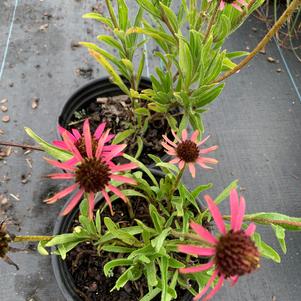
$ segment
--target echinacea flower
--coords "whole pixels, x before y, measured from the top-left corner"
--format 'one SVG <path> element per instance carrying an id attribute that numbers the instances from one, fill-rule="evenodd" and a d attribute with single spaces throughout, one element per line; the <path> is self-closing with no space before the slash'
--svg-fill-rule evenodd
<path id="1" fill-rule="evenodd" d="M 226 4 L 229 4 L 236 9 L 241 12 L 242 12 L 242 6 L 248 7 L 248 3 L 244 0 L 221 0 L 219 9 L 222 10 L 225 8 Z"/>
<path id="2" fill-rule="evenodd" d="M 210 300 L 222 286 L 225 279 L 232 279 L 232 286 L 237 282 L 239 277 L 252 272 L 259 267 L 259 252 L 251 237 L 254 233 L 256 228 L 255 224 L 251 223 L 246 230 L 242 229 L 243 218 L 245 213 L 245 200 L 242 196 L 239 199 L 237 191 L 233 189 L 230 194 L 231 222 L 231 226 L 229 230 L 226 229 L 222 216 L 218 208 L 210 196 L 206 194 L 205 199 L 211 212 L 212 216 L 221 235 L 218 237 L 213 236 L 209 231 L 199 224 L 192 222 L 190 224 L 191 228 L 197 233 L 200 238 L 208 243 L 209 247 L 202 247 L 194 245 L 179 245 L 179 251 L 188 254 L 211 258 L 211 260 L 206 264 L 180 269 L 180 273 L 195 273 L 208 270 L 212 268 L 215 269 L 207 284 L 199 294 L 193 299 L 196 301 L 205 295 L 214 281 L 218 279 L 216 286 L 212 290 L 202 301 Z"/>
<path id="3" fill-rule="evenodd" d="M 163 137 L 166 142 L 161 142 L 162 146 L 166 149 L 166 153 L 170 155 L 175 157 L 168 163 L 178 164 L 179 168 L 183 169 L 187 163 L 192 177 L 195 177 L 195 163 L 199 164 L 202 168 L 211 169 L 207 164 L 216 164 L 219 162 L 213 158 L 204 157 L 203 155 L 207 154 L 217 149 L 219 147 L 216 145 L 208 148 L 202 149 L 199 147 L 202 145 L 208 140 L 210 136 L 207 137 L 199 142 L 198 141 L 199 130 L 194 131 L 190 139 L 188 139 L 188 134 L 186 128 L 182 132 L 182 140 L 177 136 L 173 130 L 172 133 L 176 141 L 176 142 L 171 141 L 165 134 Z"/>
<path id="4" fill-rule="evenodd" d="M 75 183 L 61 191 L 45 201 L 49 204 L 53 203 L 75 191 L 77 191 L 75 195 L 62 213 L 62 215 L 68 214 L 80 201 L 85 193 L 87 196 L 89 207 L 89 217 L 92 218 L 93 214 L 95 194 L 101 192 L 109 206 L 112 214 L 113 214 L 112 206 L 110 200 L 107 190 L 109 190 L 128 203 L 127 197 L 116 187 L 111 184 L 111 180 L 123 183 L 136 185 L 136 181 L 134 179 L 120 175 L 119 172 L 128 171 L 137 167 L 136 163 L 131 163 L 116 165 L 111 160 L 122 155 L 126 144 L 106 146 L 106 151 L 104 151 L 105 143 L 108 139 L 110 129 L 107 130 L 99 137 L 96 149 L 93 148 L 91 132 L 88 119 L 86 119 L 83 128 L 83 136 L 79 139 L 83 139 L 85 148 L 83 153 L 87 155 L 85 156 L 81 153 L 67 131 L 61 133 L 66 149 L 72 153 L 74 157 L 70 160 L 65 162 L 60 162 L 46 158 L 48 163 L 56 167 L 63 169 L 66 173 L 58 173 L 47 175 L 53 179 L 73 180 Z"/>
<path id="5" fill-rule="evenodd" d="M 65 133 L 75 145 L 83 157 L 87 157 L 85 143 L 84 138 L 77 129 L 71 129 L 71 132 L 66 130 L 66 129 L 59 125 L 58 130 L 61 136 Z M 91 141 L 92 145 L 93 152 L 95 152 L 97 148 L 98 144 L 98 142 L 104 131 L 105 127 L 105 123 L 101 123 L 97 128 L 95 131 Z M 64 141 L 55 140 L 53 143 L 56 146 L 64 150 L 69 150 L 68 147 Z M 109 142 L 113 137 L 114 139 L 114 135 L 110 134 L 106 139 L 105 143 Z M 104 151 L 111 147 L 104 145 L 103 150 Z"/>

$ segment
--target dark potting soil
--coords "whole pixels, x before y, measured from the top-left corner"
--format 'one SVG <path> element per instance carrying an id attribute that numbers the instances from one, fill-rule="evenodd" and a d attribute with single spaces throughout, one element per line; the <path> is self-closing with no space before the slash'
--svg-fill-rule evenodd
<path id="1" fill-rule="evenodd" d="M 103 272 L 103 267 L 107 262 L 120 257 L 119 253 L 111 253 L 102 251 L 98 254 L 96 247 L 90 243 L 82 243 L 67 254 L 66 263 L 69 271 L 74 281 L 78 295 L 85 301 L 139 301 L 148 291 L 147 281 L 143 276 L 138 280 L 134 282 L 128 282 L 123 289 L 111 291 L 120 275 L 126 270 L 126 267 L 114 268 L 112 277 L 107 278 Z M 126 227 L 136 225 L 136 223 L 129 218 L 127 207 L 122 201 L 118 200 L 113 203 L 114 216 L 112 216 L 107 208 L 102 214 L 102 219 L 107 216 L 122 227 Z M 133 204 L 133 210 L 136 218 L 139 219 L 147 225 L 151 226 L 152 222 L 148 214 L 148 205 L 145 200 L 137 198 Z M 187 291 L 180 288 L 177 292 L 178 296 L 177 300 L 182 300 Z M 160 301 L 162 296 L 158 295 L 153 301 Z M 72 228 L 79 224 L 78 219 L 74 221 Z M 184 261 L 180 254 L 176 259 Z"/>
<path id="2" fill-rule="evenodd" d="M 114 135 L 130 128 L 131 125 L 136 123 L 136 117 L 130 99 L 125 95 L 117 95 L 117 96 L 98 98 L 83 107 L 79 108 L 79 110 L 74 113 L 68 126 L 68 129 L 75 128 L 81 131 L 82 129 L 84 119 L 89 118 L 91 126 L 91 130 L 94 131 L 101 122 L 106 122 L 108 129 L 109 127 Z M 161 157 L 165 154 L 164 150 L 161 144 L 162 136 L 164 134 L 170 135 L 169 130 L 170 128 L 166 120 L 161 113 L 153 113 L 151 117 L 146 130 L 142 138 L 143 142 L 143 151 L 139 158 L 143 163 L 148 164 L 153 163 L 147 154 L 154 154 Z M 128 144 L 125 152 L 131 155 L 135 155 L 138 149 L 137 140 L 137 136 L 132 135 L 123 142 Z"/>

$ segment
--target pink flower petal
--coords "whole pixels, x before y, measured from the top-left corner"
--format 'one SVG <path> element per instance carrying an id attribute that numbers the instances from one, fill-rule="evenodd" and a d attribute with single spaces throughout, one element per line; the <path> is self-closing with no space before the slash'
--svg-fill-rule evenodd
<path id="1" fill-rule="evenodd" d="M 118 172 L 131 170 L 136 168 L 139 166 L 135 163 L 127 163 L 129 164 L 115 165 L 115 166 L 111 168 L 112 172 Z"/>
<path id="2" fill-rule="evenodd" d="M 96 153 L 95 157 L 99 159 L 101 155 L 104 145 L 105 142 L 109 134 L 110 129 L 108 129 L 99 139 L 98 144 L 97 151 L 96 149 Z"/>
<path id="3" fill-rule="evenodd" d="M 101 123 L 97 128 L 94 134 L 94 138 L 98 140 L 101 136 L 102 135 L 106 125 L 105 123 Z"/>
<path id="4" fill-rule="evenodd" d="M 222 218 L 222 216 L 217 206 L 209 195 L 205 195 L 205 201 L 207 202 L 208 206 L 209 209 L 215 222 L 217 227 L 219 230 L 221 234 L 226 234 L 226 230 L 224 222 Z"/>
<path id="5" fill-rule="evenodd" d="M 243 221 L 243 220 L 245 213 L 246 206 L 245 199 L 242 197 L 240 197 L 240 202 L 238 211 L 236 219 L 235 227 L 235 231 L 239 231 L 241 228 Z"/>
<path id="6" fill-rule="evenodd" d="M 64 162 L 64 164 L 71 166 L 75 166 L 81 161 L 78 160 L 74 157 Z"/>
<path id="7" fill-rule="evenodd" d="M 214 169 L 211 167 L 206 165 L 204 162 L 203 157 L 202 159 L 201 157 L 196 160 L 196 161 L 202 168 L 207 169 Z"/>
<path id="8" fill-rule="evenodd" d="M 179 251 L 184 253 L 192 255 L 207 256 L 211 256 L 215 255 L 215 249 L 213 248 L 207 248 L 191 245 L 179 245 L 178 248 Z"/>
<path id="9" fill-rule="evenodd" d="M 180 267 L 179 272 L 183 274 L 194 273 L 195 273 L 208 270 L 209 269 L 214 265 L 214 262 L 212 261 L 208 262 L 210 263 L 194 266 L 195 267 L 181 268 Z"/>
<path id="10" fill-rule="evenodd" d="M 209 288 L 216 278 L 218 274 L 218 272 L 219 271 L 215 270 L 209 280 L 206 285 L 201 292 L 194 297 L 193 301 L 199 301 L 200 298 L 205 295 Z"/>
<path id="11" fill-rule="evenodd" d="M 171 151 L 167 151 L 165 152 L 171 156 L 176 156 L 177 154 L 176 150 L 169 150 Z"/>
<path id="12" fill-rule="evenodd" d="M 185 128 L 182 132 L 182 140 L 184 141 L 188 140 L 187 139 L 188 134 L 186 129 Z"/>
<path id="13" fill-rule="evenodd" d="M 128 199 L 127 198 L 119 189 L 114 186 L 110 184 L 107 185 L 107 186 L 109 190 L 110 190 L 120 198 L 126 203 L 128 203 Z"/>
<path id="14" fill-rule="evenodd" d="M 56 173 L 52 174 L 49 174 L 46 176 L 52 179 L 71 179 L 75 178 L 75 174 L 73 173 Z"/>
<path id="15" fill-rule="evenodd" d="M 182 142 L 180 139 L 172 129 L 171 131 L 174 137 L 178 142 Z"/>
<path id="16" fill-rule="evenodd" d="M 71 193 L 73 191 L 78 187 L 78 184 L 76 183 L 64 189 L 56 194 L 52 197 L 44 201 L 45 202 L 49 204 L 55 203 L 55 202 Z"/>
<path id="17" fill-rule="evenodd" d="M 194 222 L 192 222 L 191 221 L 190 226 L 201 238 L 206 240 L 208 242 L 212 244 L 216 244 L 217 243 L 217 239 L 206 229 L 202 226 Z"/>
<path id="18" fill-rule="evenodd" d="M 94 206 L 95 196 L 93 192 L 90 192 L 88 196 L 89 212 L 89 219 L 92 220 L 93 218 L 93 214 Z"/>
<path id="19" fill-rule="evenodd" d="M 165 142 L 161 142 L 161 145 L 165 148 L 170 151 L 174 151 L 175 149 L 176 148 L 172 147 L 166 143 Z"/>
<path id="20" fill-rule="evenodd" d="M 236 0 L 236 1 L 246 7 L 248 6 L 248 3 L 244 0 Z"/>
<path id="21" fill-rule="evenodd" d="M 195 130 L 192 135 L 190 140 L 195 143 L 197 143 L 197 139 L 199 134 L 199 131 L 197 130 Z"/>
<path id="22" fill-rule="evenodd" d="M 205 143 L 210 137 L 210 135 L 207 136 L 207 137 L 202 140 L 198 143 L 196 144 L 199 146 Z"/>
<path id="23" fill-rule="evenodd" d="M 83 159 L 83 158 L 75 145 L 66 132 L 65 131 L 62 135 L 62 137 L 64 141 L 65 142 L 67 147 L 72 153 L 78 161 L 82 161 Z"/>
<path id="24" fill-rule="evenodd" d="M 177 147 L 176 143 L 175 143 L 169 139 L 166 135 L 161 136 L 167 141 L 165 142 L 168 142 L 171 146 L 176 147 Z"/>
<path id="25" fill-rule="evenodd" d="M 110 209 L 111 215 L 115 215 L 114 214 L 112 207 L 111 201 L 108 194 L 105 190 L 100 191 L 102 192 L 103 197 L 104 197 L 106 202 L 108 205 Z"/>
<path id="26" fill-rule="evenodd" d="M 76 129 L 72 129 L 73 136 L 77 139 L 76 140 L 82 139 L 81 138 L 81 136 L 80 132 Z"/>
<path id="27" fill-rule="evenodd" d="M 230 199 L 231 217 L 231 229 L 234 230 L 236 229 L 236 223 L 239 206 L 239 199 L 238 194 L 236 190 L 237 189 L 232 189 L 230 193 Z"/>
<path id="28" fill-rule="evenodd" d="M 137 184 L 136 180 L 135 180 L 131 178 L 119 175 L 112 175 L 110 176 L 111 178 L 112 179 L 119 182 L 124 183 L 135 185 L 137 185 Z"/>
<path id="29" fill-rule="evenodd" d="M 61 136 L 66 132 L 71 141 L 75 142 L 76 140 L 74 136 L 68 131 L 64 128 L 59 125 L 58 128 L 58 130 Z"/>
<path id="30" fill-rule="evenodd" d="M 219 161 L 213 158 L 206 157 L 202 157 L 202 161 L 205 163 L 213 164 L 217 164 L 218 162 Z"/>
<path id="31" fill-rule="evenodd" d="M 71 164 L 63 163 L 53 160 L 47 158 L 43 158 L 51 165 L 68 171 L 74 171 L 76 170 Z"/>
<path id="32" fill-rule="evenodd" d="M 216 145 L 205 149 L 200 149 L 199 153 L 202 154 L 207 154 L 211 152 L 216 150 L 217 148 L 218 150 L 218 146 Z"/>
<path id="33" fill-rule="evenodd" d="M 175 164 L 179 163 L 180 159 L 181 158 L 175 158 L 170 161 L 168 162 L 171 164 Z"/>
<path id="34" fill-rule="evenodd" d="M 251 223 L 248 227 L 245 232 L 246 235 L 251 236 L 255 233 L 256 229 L 256 225 L 253 223 Z"/>
<path id="35" fill-rule="evenodd" d="M 66 208 L 64 210 L 60 215 L 64 216 L 67 215 L 74 209 L 81 199 L 83 195 L 84 191 L 82 188 L 81 190 L 79 190 L 73 198 L 68 204 Z"/>
<path id="36" fill-rule="evenodd" d="M 68 152 L 68 147 L 67 149 L 66 145 L 64 141 L 53 141 L 53 145 L 64 150 L 67 150 Z"/>
<path id="37" fill-rule="evenodd" d="M 88 158 L 92 158 L 93 157 L 92 148 L 92 140 L 90 128 L 89 119 L 86 119 L 84 123 L 83 130 L 83 131 L 85 142 L 86 151 Z"/>
<path id="38" fill-rule="evenodd" d="M 223 1 L 221 1 L 219 8 L 221 11 L 225 8 L 225 2 Z"/>
<path id="39" fill-rule="evenodd" d="M 185 162 L 182 160 L 181 160 L 178 165 L 179 165 L 180 170 L 182 170 L 185 166 Z"/>
<path id="40" fill-rule="evenodd" d="M 210 300 L 221 288 L 223 284 L 224 280 L 224 276 L 220 276 L 220 277 L 217 284 L 212 290 L 203 300 L 204 301 Z"/>
<path id="41" fill-rule="evenodd" d="M 125 149 L 127 145 L 125 144 L 119 144 L 121 145 L 117 145 L 115 149 L 114 149 L 105 156 L 105 160 L 108 161 L 117 156 L 120 155 L 121 151 Z"/>
<path id="42" fill-rule="evenodd" d="M 235 276 L 231 278 L 232 282 L 231 280 L 231 287 L 235 286 L 239 279 L 239 276 Z"/>
<path id="43" fill-rule="evenodd" d="M 188 165 L 189 169 L 190 172 L 192 177 L 195 178 L 195 176 L 196 172 L 195 167 L 193 163 L 189 163 Z"/>
<path id="44" fill-rule="evenodd" d="M 105 143 L 109 142 L 109 141 L 115 137 L 115 135 L 111 134 L 109 136 L 108 134 L 107 140 L 106 138 Z"/>
<path id="45" fill-rule="evenodd" d="M 239 11 L 242 12 L 243 11 L 241 7 L 235 3 L 231 3 L 232 7 L 233 7 Z"/>

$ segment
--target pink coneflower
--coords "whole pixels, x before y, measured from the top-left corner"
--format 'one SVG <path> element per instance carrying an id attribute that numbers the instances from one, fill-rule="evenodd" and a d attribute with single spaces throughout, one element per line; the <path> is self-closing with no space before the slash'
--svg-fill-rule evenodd
<path id="1" fill-rule="evenodd" d="M 83 157 L 87 157 L 85 143 L 83 135 L 76 129 L 71 129 L 71 132 L 67 130 L 59 125 L 58 130 L 61 136 L 65 133 L 75 145 Z M 94 153 L 97 150 L 98 142 L 104 131 L 106 125 L 105 123 L 101 123 L 97 128 L 95 131 L 93 136 L 91 140 L 92 142 L 92 147 Z M 69 151 L 68 147 L 64 141 L 55 140 L 53 143 L 56 146 L 60 148 Z M 109 142 L 114 136 L 115 135 L 110 134 L 106 139 L 105 143 Z M 108 147 L 105 145 L 102 151 L 106 151 Z"/>
<path id="2" fill-rule="evenodd" d="M 177 136 L 173 130 L 172 133 L 177 142 L 172 141 L 165 135 L 162 136 L 166 142 L 161 142 L 162 146 L 166 149 L 166 153 L 170 155 L 176 157 L 168 163 L 178 164 L 179 168 L 183 169 L 187 163 L 192 177 L 195 177 L 195 163 L 206 169 L 211 169 L 211 167 L 207 166 L 207 163 L 212 164 L 216 164 L 219 162 L 213 158 L 203 157 L 203 155 L 207 154 L 217 149 L 219 147 L 216 145 L 208 148 L 202 149 L 199 147 L 202 145 L 208 140 L 210 136 L 207 137 L 199 142 L 197 142 L 198 138 L 199 132 L 198 130 L 194 131 L 190 139 L 189 140 L 186 128 L 182 132 L 182 140 Z"/>
<path id="3" fill-rule="evenodd" d="M 203 256 L 212 258 L 207 264 L 186 268 L 179 269 L 181 273 L 194 273 L 208 270 L 214 267 L 214 271 L 207 284 L 199 294 L 194 299 L 195 301 L 204 296 L 214 281 L 218 278 L 217 284 L 207 296 L 202 301 L 210 300 L 222 286 L 225 279 L 231 279 L 233 285 L 237 282 L 239 277 L 252 272 L 259 267 L 259 252 L 251 237 L 254 233 L 256 228 L 255 224 L 251 223 L 246 230 L 242 229 L 243 218 L 245 213 L 245 201 L 243 197 L 239 199 L 237 191 L 235 189 L 230 192 L 231 223 L 230 231 L 226 229 L 222 216 L 218 208 L 210 196 L 206 194 L 205 199 L 207 203 L 218 229 L 221 234 L 218 238 L 214 236 L 202 226 L 193 222 L 190 223 L 191 228 L 200 236 L 200 238 L 208 243 L 210 247 L 202 247 L 191 245 L 179 245 L 179 251 L 188 254 Z"/>
<path id="4" fill-rule="evenodd" d="M 233 7 L 241 12 L 242 12 L 242 6 L 247 7 L 248 5 L 248 3 L 244 0 L 223 0 L 220 3 L 220 5 L 219 9 L 222 10 L 225 8 L 226 4 L 230 4 Z"/>
<path id="5" fill-rule="evenodd" d="M 71 160 L 62 163 L 54 160 L 46 159 L 49 164 L 62 169 L 67 173 L 52 174 L 48 176 L 53 179 L 73 180 L 75 183 L 45 201 L 49 204 L 54 203 L 60 199 L 68 195 L 72 192 L 77 190 L 75 195 L 62 213 L 63 216 L 67 214 L 80 202 L 85 192 L 87 196 L 89 204 L 89 217 L 92 218 L 94 205 L 95 193 L 101 192 L 109 206 L 112 214 L 113 214 L 112 206 L 110 200 L 107 190 L 109 190 L 128 203 L 126 196 L 116 187 L 109 182 L 112 180 L 123 183 L 130 184 L 136 184 L 135 180 L 118 174 L 119 172 L 128 171 L 137 167 L 135 163 L 130 163 L 119 165 L 115 165 L 111 159 L 121 156 L 126 144 L 105 146 L 104 145 L 108 138 L 110 130 L 106 130 L 98 139 L 97 148 L 93 150 L 92 143 L 92 138 L 88 119 L 84 121 L 83 132 L 83 136 L 79 139 L 83 139 L 85 148 L 84 153 L 86 157 L 82 155 L 67 131 L 61 133 L 67 150 L 71 152 L 74 156 Z"/>

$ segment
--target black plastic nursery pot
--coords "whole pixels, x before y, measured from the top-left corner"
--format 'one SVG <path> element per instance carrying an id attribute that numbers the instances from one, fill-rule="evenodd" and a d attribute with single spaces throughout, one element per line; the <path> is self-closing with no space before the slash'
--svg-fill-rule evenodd
<path id="1" fill-rule="evenodd" d="M 83 124 L 80 122 L 74 121 L 76 116 L 80 115 L 84 111 L 88 115 L 84 118 L 89 117 L 89 111 L 91 107 L 99 106 L 99 102 L 97 102 L 97 99 L 104 99 L 110 97 L 119 96 L 124 94 L 118 86 L 111 82 L 108 77 L 104 77 L 92 81 L 83 86 L 73 93 L 64 106 L 58 119 L 58 124 L 67 129 L 71 129 L 72 127 L 76 127 L 76 124 Z M 152 165 L 153 167 L 153 162 L 148 158 L 147 153 L 151 153 L 160 157 L 163 161 L 167 161 L 169 157 L 163 150 L 158 153 L 153 152 L 153 150 L 150 146 L 149 149 L 144 150 L 140 160 L 147 165 Z M 150 80 L 146 77 L 142 77 L 139 86 L 139 91 L 152 88 L 152 84 Z M 162 127 L 160 125 L 163 119 L 161 118 L 158 122 L 158 132 L 162 131 Z M 160 141 L 162 137 L 162 132 L 155 138 Z M 131 86 L 128 81 L 124 79 L 124 83 L 129 87 Z M 170 135 L 170 130 L 171 129 L 167 128 L 167 134 Z M 103 122 L 103 120 L 99 120 L 99 123 Z M 130 155 L 135 155 L 130 153 L 126 150 Z M 94 126 L 91 126 L 92 131 Z M 93 115 L 95 118 L 95 113 Z M 114 108 L 111 110 L 114 111 Z"/>
<path id="2" fill-rule="evenodd" d="M 84 301 L 89 300 L 85 297 L 81 296 L 80 290 L 77 288 L 68 266 L 66 260 L 62 260 L 60 256 L 52 255 L 52 265 L 55 277 L 59 287 L 64 297 L 68 301 Z M 79 209 L 77 206 L 69 215 L 65 216 L 61 216 L 57 219 L 54 230 L 54 235 L 66 233 L 70 232 L 73 226 L 75 221 L 79 214 Z M 179 301 L 192 301 L 193 297 L 188 291 L 186 292 L 182 292 L 182 296 L 177 299 Z M 101 296 L 95 298 L 92 300 L 112 300 L 110 295 L 105 296 L 101 295 Z M 153 174 L 158 178 L 162 177 L 162 173 L 157 170 L 152 170 Z M 122 294 L 118 300 L 124 300 Z M 102 283 L 98 283 L 97 285 L 102 285 Z M 102 200 L 97 201 L 102 203 Z M 116 295 L 114 299 L 116 301 Z"/>

